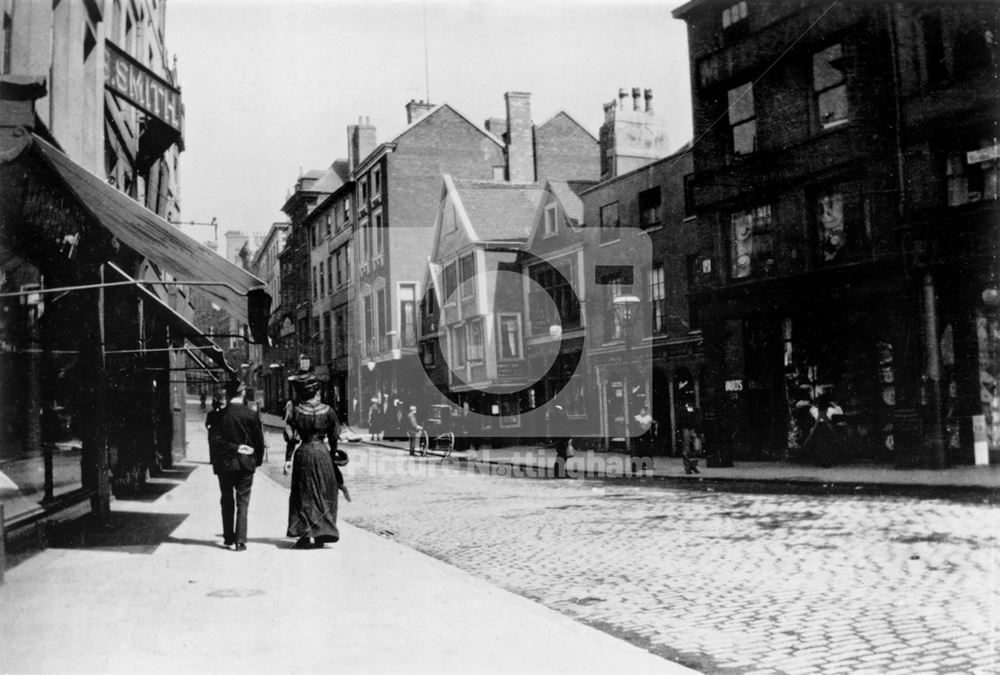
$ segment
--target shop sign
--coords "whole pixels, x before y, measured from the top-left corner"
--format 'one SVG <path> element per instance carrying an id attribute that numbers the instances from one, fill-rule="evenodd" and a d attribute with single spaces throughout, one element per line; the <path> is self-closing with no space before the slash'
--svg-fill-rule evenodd
<path id="1" fill-rule="evenodd" d="M 725 380 L 725 392 L 738 392 L 746 390 L 764 390 L 765 388 L 764 384 L 761 380 L 755 379 L 744 380 L 744 379 Z"/>
<path id="2" fill-rule="evenodd" d="M 113 93 L 125 99 L 146 113 L 156 118 L 176 131 L 178 135 L 182 134 L 182 108 L 180 91 L 142 65 L 112 43 L 105 41 L 105 87 Z"/>
<path id="3" fill-rule="evenodd" d="M 969 165 L 981 163 L 994 160 L 1000 158 L 1000 144 L 994 144 L 993 146 L 970 151 L 966 152 L 966 160 Z"/>

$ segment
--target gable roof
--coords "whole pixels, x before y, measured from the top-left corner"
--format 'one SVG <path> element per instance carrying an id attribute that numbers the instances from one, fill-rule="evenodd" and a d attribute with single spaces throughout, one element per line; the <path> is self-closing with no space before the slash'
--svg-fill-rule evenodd
<path id="1" fill-rule="evenodd" d="M 470 118 L 446 103 L 437 105 L 399 131 L 388 140 L 378 144 L 373 150 L 357 162 L 356 171 L 361 171 L 372 161 L 383 153 L 388 148 L 394 147 L 403 136 L 413 129 L 446 108 L 503 149 L 505 146 L 504 141 L 480 125 L 473 122 Z"/>
<path id="2" fill-rule="evenodd" d="M 565 118 L 589 136 L 596 142 L 599 142 L 598 138 L 588 130 L 578 121 L 574 117 L 564 110 L 560 110 L 542 124 L 535 127 L 540 130 L 553 123 L 560 118 Z"/>
<path id="3" fill-rule="evenodd" d="M 544 198 L 545 190 L 540 184 L 514 184 L 501 182 L 454 179 L 455 192 L 462 205 L 477 239 L 489 241 L 526 241 L 532 230 L 538 209 Z"/>

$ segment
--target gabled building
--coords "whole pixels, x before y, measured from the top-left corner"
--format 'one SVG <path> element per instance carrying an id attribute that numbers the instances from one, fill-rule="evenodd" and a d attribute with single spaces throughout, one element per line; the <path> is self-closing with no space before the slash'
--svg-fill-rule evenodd
<path id="1" fill-rule="evenodd" d="M 521 278 L 517 265 L 518 253 L 524 249 L 547 194 L 542 185 L 454 179 L 446 174 L 443 179 L 431 250 L 424 282 L 427 291 L 421 302 L 421 350 L 424 368 L 439 391 L 428 390 L 421 400 L 443 402 L 447 397 L 452 403 L 483 415 L 471 417 L 476 436 L 494 436 L 494 420 L 499 434 L 518 435 L 521 428 L 522 392 L 533 383 L 524 342 L 524 313 Z"/>
<path id="2" fill-rule="evenodd" d="M 688 24 L 694 124 L 694 176 L 690 182 L 699 228 L 698 250 L 693 261 L 691 302 L 694 324 L 703 331 L 705 356 L 702 396 L 710 463 L 728 464 L 735 459 L 799 459 L 807 427 L 795 412 L 822 394 L 832 394 L 842 408 L 849 441 L 833 462 L 878 462 L 935 467 L 972 461 L 978 442 L 983 462 L 998 445 L 996 324 L 997 194 L 997 6 L 992 3 L 962 2 L 918 3 L 720 2 L 695 0 L 673 11 Z"/>
<path id="3" fill-rule="evenodd" d="M 356 186 L 358 305 L 359 358 L 365 367 L 359 369 L 362 402 L 380 394 L 413 401 L 422 387 L 422 376 L 417 358 L 416 303 L 421 294 L 431 243 L 430 235 L 439 195 L 440 175 L 446 173 L 486 180 L 504 172 L 505 161 L 502 141 L 473 123 L 446 104 L 423 110 L 411 105 L 407 107 L 409 126 L 365 155 L 350 156 Z"/>
<path id="4" fill-rule="evenodd" d="M 395 393 L 403 400 L 412 400 L 422 388 L 424 376 L 417 357 L 416 308 L 431 246 L 430 232 L 438 206 L 441 176 L 446 173 L 457 179 L 531 183 L 551 177 L 568 180 L 596 178 L 599 159 L 597 140 L 564 112 L 538 127 L 531 118 L 529 93 L 509 92 L 505 95 L 507 118 L 488 120 L 484 130 L 447 105 L 434 106 L 413 100 L 407 106 L 409 126 L 389 143 L 381 143 L 372 153 L 359 159 L 353 174 L 357 184 L 359 305 L 358 310 L 361 359 L 367 367 L 360 369 L 362 400 Z"/>

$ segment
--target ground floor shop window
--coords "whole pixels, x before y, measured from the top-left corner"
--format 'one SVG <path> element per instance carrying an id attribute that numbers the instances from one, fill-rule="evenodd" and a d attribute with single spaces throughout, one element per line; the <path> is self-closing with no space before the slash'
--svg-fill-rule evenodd
<path id="1" fill-rule="evenodd" d="M 782 322 L 782 335 L 786 401 L 788 409 L 787 432 L 787 457 L 793 459 L 809 459 L 801 456 L 808 437 L 815 423 L 819 402 L 833 401 L 843 412 L 840 430 L 844 436 L 844 446 L 851 455 L 839 459 L 888 461 L 892 459 L 895 446 L 893 415 L 896 403 L 896 360 L 893 342 L 887 337 L 871 330 L 879 325 L 872 312 L 852 312 L 819 317 L 785 318 Z"/>
<path id="2" fill-rule="evenodd" d="M 989 316 L 979 313 L 976 318 L 976 331 L 979 360 L 979 405 L 985 418 L 988 446 L 991 452 L 1000 450 L 1000 389 L 997 384 L 1000 379 L 1000 318 L 995 314 Z"/>

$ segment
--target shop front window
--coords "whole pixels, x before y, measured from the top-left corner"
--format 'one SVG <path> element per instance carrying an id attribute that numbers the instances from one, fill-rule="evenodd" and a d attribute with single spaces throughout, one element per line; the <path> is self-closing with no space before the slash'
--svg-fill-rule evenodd
<path id="1" fill-rule="evenodd" d="M 954 206 L 975 202 L 996 200 L 1000 194 L 1000 145 L 990 138 L 968 139 L 961 147 L 947 153 L 946 169 L 948 188 L 948 206 Z"/>
<path id="2" fill-rule="evenodd" d="M 980 312 L 976 318 L 976 330 L 979 361 L 979 405 L 984 419 L 989 451 L 1000 451 L 1000 388 L 998 384 L 1000 380 L 1000 319 L 994 311 L 988 315 Z"/>

